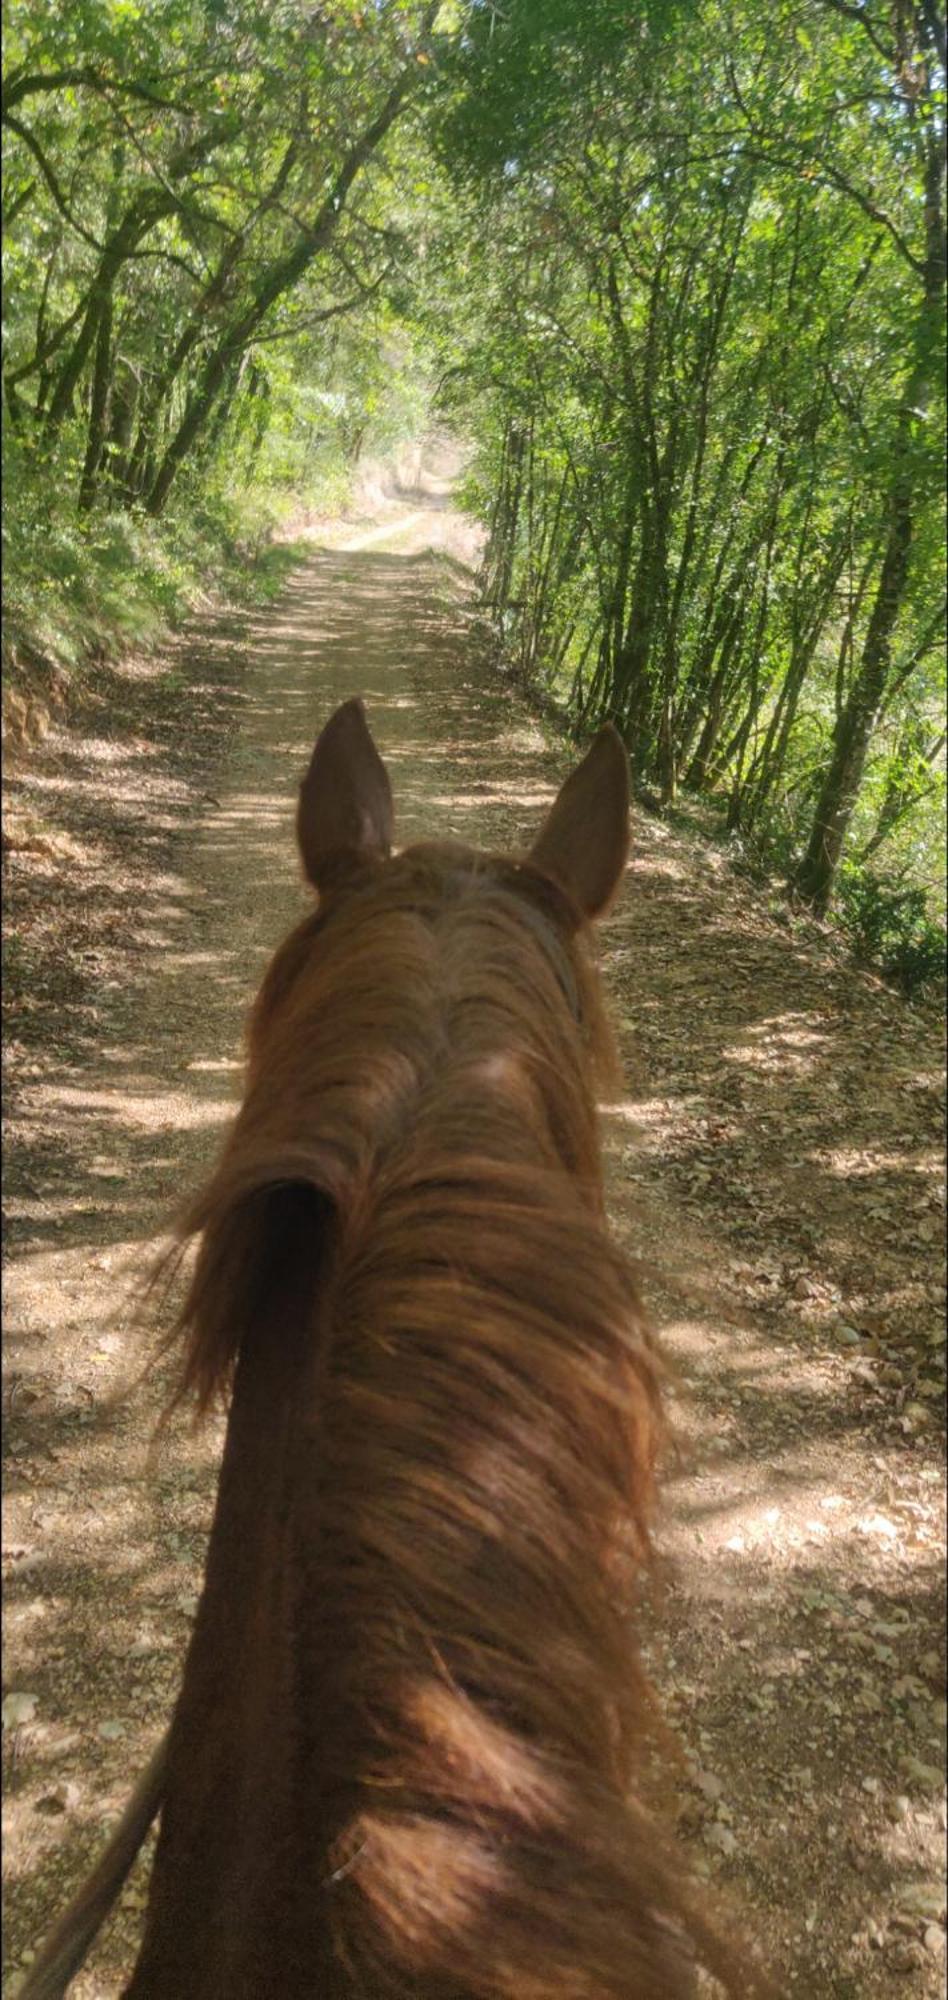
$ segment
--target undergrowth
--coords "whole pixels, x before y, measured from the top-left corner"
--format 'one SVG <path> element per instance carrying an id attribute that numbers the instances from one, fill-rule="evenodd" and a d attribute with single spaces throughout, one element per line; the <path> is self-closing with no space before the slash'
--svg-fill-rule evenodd
<path id="1" fill-rule="evenodd" d="M 842 864 L 837 882 L 837 914 L 839 923 L 853 945 L 857 957 L 875 965 L 909 994 L 944 982 L 946 969 L 946 930 L 931 918 L 924 889 L 879 877 L 856 863 Z"/>
<path id="2" fill-rule="evenodd" d="M 930 893 L 920 885 L 907 886 L 899 877 L 876 872 L 859 859 L 843 860 L 837 872 L 834 901 L 826 921 L 846 940 L 857 962 L 875 970 L 909 997 L 938 994 L 946 980 L 946 929 L 933 908 Z M 740 833 L 717 833 L 724 839 L 733 865 L 755 882 L 775 886 L 779 879 L 792 900 L 795 869 L 799 856 L 790 834 L 764 842 Z"/>
<path id="3" fill-rule="evenodd" d="M 3 534 L 3 603 L 5 694 L 8 703 L 59 703 L 88 667 L 138 649 L 151 650 L 167 630 L 214 601 L 270 601 L 299 554 L 291 545 L 270 540 L 277 519 L 221 494 L 181 508 L 157 522 L 140 513 L 98 511 L 86 514 L 58 504 L 49 476 L 31 469 L 13 443 L 8 449 Z"/>

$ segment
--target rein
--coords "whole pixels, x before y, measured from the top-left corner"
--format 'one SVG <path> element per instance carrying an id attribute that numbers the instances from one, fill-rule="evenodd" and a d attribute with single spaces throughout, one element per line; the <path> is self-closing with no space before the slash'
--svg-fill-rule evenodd
<path id="1" fill-rule="evenodd" d="M 19 1991 L 19 2000 L 62 2000 L 69 1984 L 81 1968 L 132 1867 L 148 1831 L 163 1803 L 168 1739 L 167 1731 L 141 1776 L 104 1851 L 39 1950 Z"/>

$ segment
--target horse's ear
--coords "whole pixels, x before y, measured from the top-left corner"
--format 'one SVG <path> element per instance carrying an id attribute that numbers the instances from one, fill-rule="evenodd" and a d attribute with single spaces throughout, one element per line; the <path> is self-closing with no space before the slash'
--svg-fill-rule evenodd
<path id="1" fill-rule="evenodd" d="M 392 792 L 387 772 L 366 724 L 362 702 L 355 697 L 337 709 L 318 737 L 310 763 L 300 787 L 296 824 L 298 842 L 306 874 L 313 885 L 319 889 L 332 863 L 344 856 L 385 858 L 390 851 L 394 824 Z"/>
<path id="2" fill-rule="evenodd" d="M 627 752 L 616 729 L 608 723 L 597 735 L 585 757 L 566 780 L 528 857 L 534 867 L 558 882 L 585 917 L 597 917 L 606 910 L 618 887 L 628 857 L 630 789 Z"/>

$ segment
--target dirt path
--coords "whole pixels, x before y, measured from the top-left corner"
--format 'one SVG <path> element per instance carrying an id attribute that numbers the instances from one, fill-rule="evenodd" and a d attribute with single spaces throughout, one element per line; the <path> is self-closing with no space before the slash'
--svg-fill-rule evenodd
<path id="1" fill-rule="evenodd" d="M 688 1453 L 666 1482 L 667 1593 L 654 1643 L 655 1668 L 687 1758 L 678 1792 L 680 1827 L 700 1867 L 735 1888 L 792 1991 L 816 2000 L 942 1992 L 945 1898 L 937 1871 L 944 1829 L 940 1415 L 944 1365 L 938 1027 L 832 957 L 814 930 L 785 925 L 700 841 L 642 818 L 625 902 L 605 930 L 604 962 L 627 1042 L 627 1097 L 608 1121 L 616 1225 L 646 1263 L 645 1288 L 678 1374 L 676 1406 Z M 115 1402 L 140 1354 L 131 1333 L 126 1274 L 142 1271 L 169 1210 L 204 1171 L 234 1105 L 243 1010 L 269 951 L 303 904 L 290 847 L 294 785 L 316 729 L 336 702 L 360 692 L 393 774 L 401 840 L 440 833 L 507 847 L 525 837 L 569 761 L 507 687 L 475 665 L 456 522 L 439 497 L 415 495 L 396 518 L 311 553 L 275 607 L 206 637 L 197 695 L 178 696 L 168 726 L 140 739 L 103 734 L 95 760 L 59 732 L 19 782 L 20 798 L 55 815 L 75 849 L 71 888 L 97 926 L 79 996 L 52 1003 L 20 1049 L 9 1111 L 7 1331 L 7 1947 L 11 1994 L 30 1940 L 81 1873 L 168 1716 L 199 1579 L 220 1438 L 175 1425 L 146 1462 L 162 1378 Z M 74 1993 L 82 2000 L 114 1995 L 132 1956 L 144 1892 L 140 1869 Z"/>

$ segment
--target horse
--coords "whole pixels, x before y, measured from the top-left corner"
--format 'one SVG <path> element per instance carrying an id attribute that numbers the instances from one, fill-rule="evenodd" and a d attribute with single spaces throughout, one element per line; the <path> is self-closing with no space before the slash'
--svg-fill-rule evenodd
<path id="1" fill-rule="evenodd" d="M 249 1017 L 245 1097 L 212 1176 L 181 1224 L 181 1242 L 199 1245 L 179 1322 L 181 1397 L 230 1407 L 205 1575 L 173 1721 L 73 1927 L 39 1963 L 23 2000 L 59 1992 L 153 1814 L 161 1813 L 142 1942 L 124 2000 L 691 2000 L 706 1968 L 733 1995 L 763 1991 L 756 1970 L 705 1915 L 679 1855 L 641 1801 L 651 1701 L 636 1647 L 630 1577 L 648 1558 L 662 1415 L 661 1370 L 630 1265 L 608 1233 L 595 1099 L 618 1071 L 592 950 L 592 925 L 613 903 L 629 847 L 629 764 L 619 734 L 607 725 L 563 785 L 530 851 L 520 859 L 437 842 L 395 851 L 392 787 L 358 700 L 348 701 L 323 727 L 299 791 L 296 838 L 315 905 L 275 953 Z"/>

